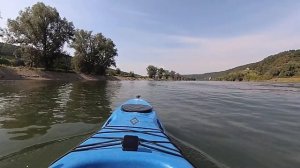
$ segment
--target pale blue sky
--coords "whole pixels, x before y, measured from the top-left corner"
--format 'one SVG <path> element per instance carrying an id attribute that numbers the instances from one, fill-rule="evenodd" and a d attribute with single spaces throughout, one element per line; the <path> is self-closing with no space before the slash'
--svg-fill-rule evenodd
<path id="1" fill-rule="evenodd" d="M 205 1 L 195 0 L 178 1 L 172 0 L 55 0 L 50 0 L 43 3 L 56 7 L 62 16 L 73 22 L 76 27 L 102 33 L 114 41 L 119 51 L 117 59 L 117 66 L 123 70 L 135 72 L 141 74 L 146 74 L 145 68 L 150 64 L 177 71 L 182 74 L 201 73 L 223 70 L 244 64 L 258 61 L 269 55 L 286 50 L 300 48 L 300 1 L 252 0 L 209 0 Z M 18 15 L 18 11 L 37 2 L 33 0 L 0 0 L 0 10 L 3 18 L 0 22 L 0 26 L 5 27 L 7 18 L 14 18 Z"/>

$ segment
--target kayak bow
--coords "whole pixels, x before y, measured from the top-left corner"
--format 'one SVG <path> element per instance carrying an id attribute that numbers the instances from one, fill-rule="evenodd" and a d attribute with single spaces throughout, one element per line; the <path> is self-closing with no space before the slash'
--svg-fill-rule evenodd
<path id="1" fill-rule="evenodd" d="M 180 150 L 172 143 L 170 139 L 166 134 L 164 129 L 160 122 L 156 113 L 148 102 L 138 98 L 129 100 L 120 107 L 116 109 L 102 127 L 102 129 L 97 132 L 78 146 L 49 166 L 52 168 L 63 168 L 95 167 L 124 168 L 131 168 L 135 167 L 152 168 L 156 167 L 163 168 L 187 168 L 194 167 L 183 156 Z"/>

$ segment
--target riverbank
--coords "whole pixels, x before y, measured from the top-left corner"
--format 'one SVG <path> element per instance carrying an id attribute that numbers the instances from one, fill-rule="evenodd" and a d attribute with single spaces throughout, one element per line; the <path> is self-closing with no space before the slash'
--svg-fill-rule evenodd
<path id="1" fill-rule="evenodd" d="M 82 74 L 84 73 L 53 71 L 44 71 L 43 69 L 35 68 L 21 67 L 1 66 L 0 64 L 0 80 L 55 80 L 76 81 L 103 81 L 108 80 L 112 81 L 129 80 L 154 80 L 147 77 L 134 77 L 114 76 L 108 76 L 90 75 Z M 269 82 L 290 83 L 300 83 L 300 77 L 298 76 L 299 77 L 281 78 L 274 78 L 269 80 L 253 81 L 254 82 Z M 159 80 L 162 81 L 169 81 L 167 80 Z"/>
<path id="2" fill-rule="evenodd" d="M 266 80 L 257 80 L 241 81 L 229 81 L 223 80 L 219 82 L 238 82 L 236 83 L 243 82 L 256 82 L 258 83 L 263 82 L 278 83 L 300 83 L 300 76 L 295 76 L 297 77 L 280 78 L 274 78 Z M 217 80 L 211 80 L 214 81 L 219 81 Z"/>
<path id="3" fill-rule="evenodd" d="M 116 76 L 106 76 L 92 75 L 88 75 L 80 73 L 70 72 L 45 71 L 42 69 L 35 68 L 21 67 L 0 66 L 0 80 L 56 80 L 77 81 L 82 81 L 86 80 L 89 81 L 101 81 L 110 80 L 114 81 L 123 80 L 148 80 L 145 78 L 126 77 Z"/>
<path id="4" fill-rule="evenodd" d="M 283 78 L 274 78 L 267 81 L 271 82 L 275 82 L 288 83 L 292 82 L 293 83 L 300 83 L 300 76 L 296 76 L 298 77 Z"/>

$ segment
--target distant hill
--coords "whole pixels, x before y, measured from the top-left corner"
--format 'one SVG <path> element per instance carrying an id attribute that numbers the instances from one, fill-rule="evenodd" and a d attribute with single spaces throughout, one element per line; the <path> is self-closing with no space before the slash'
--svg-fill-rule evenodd
<path id="1" fill-rule="evenodd" d="M 186 77 L 190 77 L 195 78 L 198 80 L 216 80 L 239 81 L 243 81 L 262 80 L 266 80 L 274 78 L 285 78 L 297 76 L 300 76 L 300 50 L 290 50 L 273 55 L 269 56 L 261 61 L 236 67 L 228 70 L 217 72 L 208 73 L 202 74 L 197 74 L 185 75 Z"/>

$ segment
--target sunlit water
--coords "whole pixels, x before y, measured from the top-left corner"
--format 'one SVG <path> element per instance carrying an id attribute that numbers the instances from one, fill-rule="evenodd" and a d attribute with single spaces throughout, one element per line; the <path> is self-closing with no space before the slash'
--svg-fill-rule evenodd
<path id="1" fill-rule="evenodd" d="M 270 168 L 274 167 L 291 168 L 300 167 L 300 84 L 248 83 L 212 82 L 171 82 L 137 81 L 93 82 L 76 82 L 72 83 L 49 81 L 0 81 L 0 167 L 47 167 L 52 161 L 72 148 L 99 128 L 115 107 L 120 105 L 127 99 L 140 95 L 154 106 L 169 134 L 187 145 L 191 148 L 208 155 L 228 167 L 237 168 Z"/>

